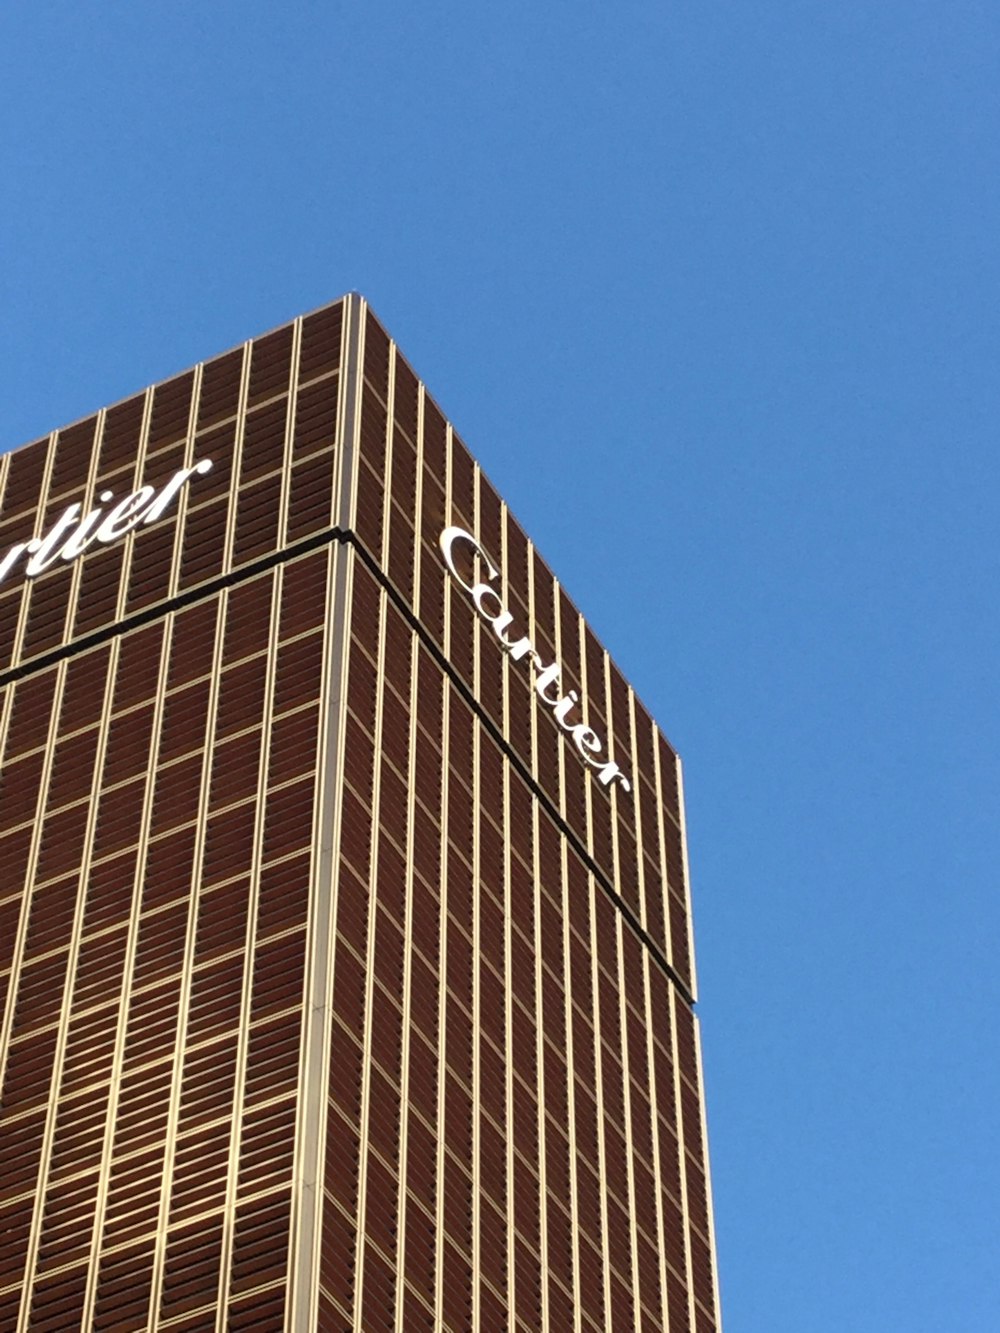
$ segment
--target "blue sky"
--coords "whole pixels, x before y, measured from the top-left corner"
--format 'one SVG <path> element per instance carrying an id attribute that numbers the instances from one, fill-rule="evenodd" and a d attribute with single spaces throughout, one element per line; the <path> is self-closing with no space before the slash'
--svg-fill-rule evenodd
<path id="1" fill-rule="evenodd" d="M 997 1059 L 998 828 L 998 366 L 1000 14 L 984 0 L 619 4 L 242 4 L 42 2 L 8 6 L 0 20 L 0 393 L 3 445 L 15 445 L 354 288 L 366 294 L 684 756 L 723 1307 L 727 1333 L 973 1333 L 1000 1328 L 1000 1077 Z"/>

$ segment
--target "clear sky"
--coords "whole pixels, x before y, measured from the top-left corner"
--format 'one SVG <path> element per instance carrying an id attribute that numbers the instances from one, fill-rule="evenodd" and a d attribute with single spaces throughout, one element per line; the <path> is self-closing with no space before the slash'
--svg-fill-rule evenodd
<path id="1" fill-rule="evenodd" d="M 365 293 L 685 758 L 718 1246 L 726 1333 L 990 1333 L 1000 1327 L 1000 1074 L 998 1070 L 998 536 L 1000 15 L 994 0 L 814 0 L 471 4 L 42 1 L 4 5 L 0 23 L 0 420 L 4 445 L 18 444 L 354 288 Z"/>

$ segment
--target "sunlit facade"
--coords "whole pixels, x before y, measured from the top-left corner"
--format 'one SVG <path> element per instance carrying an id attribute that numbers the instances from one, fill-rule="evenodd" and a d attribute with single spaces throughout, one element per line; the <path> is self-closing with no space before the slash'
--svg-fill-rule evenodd
<path id="1" fill-rule="evenodd" d="M 351 296 L 0 459 L 0 1000 L 0 1329 L 572 1330 L 716 1330 L 717 1305 L 679 761 L 627 683 L 362 299 Z"/>

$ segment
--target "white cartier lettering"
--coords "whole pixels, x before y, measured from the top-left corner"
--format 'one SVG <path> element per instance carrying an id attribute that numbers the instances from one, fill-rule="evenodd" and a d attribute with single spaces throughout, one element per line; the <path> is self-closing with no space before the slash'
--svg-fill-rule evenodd
<path id="1" fill-rule="evenodd" d="M 439 542 L 447 567 L 462 588 L 471 594 L 475 593 L 475 587 L 465 582 L 455 564 L 454 549 L 457 542 L 464 542 L 470 546 L 474 554 L 478 554 L 484 560 L 490 581 L 499 576 L 499 571 L 492 564 L 476 538 L 460 527 L 450 526 L 442 531 Z M 480 584 L 476 587 L 488 587 L 488 585 Z"/>
<path id="2" fill-rule="evenodd" d="M 550 708 L 559 727 L 568 734 L 584 762 L 596 769 L 599 782 L 606 786 L 616 781 L 627 791 L 632 790 L 629 780 L 614 761 L 601 754 L 604 748 L 602 740 L 587 724 L 571 722 L 569 715 L 580 700 L 575 689 L 563 694 L 560 663 L 545 664 L 529 638 L 508 636 L 507 631 L 514 623 L 514 616 L 504 604 L 493 582 L 499 578 L 499 571 L 492 563 L 476 537 L 460 527 L 452 526 L 442 530 L 439 543 L 446 566 L 459 585 L 468 593 L 481 617 L 491 628 L 502 649 L 515 662 L 527 657 L 535 669 L 534 688 L 540 700 Z M 478 556 L 486 570 L 487 581 L 468 583 L 456 565 L 456 551 L 465 546 L 473 558 Z"/>
<path id="3" fill-rule="evenodd" d="M 81 554 L 94 539 L 94 529 L 100 522 L 103 516 L 103 510 L 98 508 L 91 511 L 81 522 L 67 542 L 62 547 L 60 552 L 61 558 L 67 561 L 74 559 Z M 99 498 L 101 502 L 105 503 L 113 499 L 113 493 L 108 490 L 101 492 Z"/>
<path id="4" fill-rule="evenodd" d="M 578 700 L 578 696 L 576 690 L 570 690 L 566 696 L 555 706 L 554 713 L 556 719 L 563 728 L 566 729 L 566 719 L 569 712 Z"/>
<path id="5" fill-rule="evenodd" d="M 57 519 L 46 534 L 13 545 L 0 561 L 0 583 L 13 570 L 22 556 L 28 555 L 23 574 L 30 578 L 36 577 L 58 561 L 72 562 L 94 544 L 105 545 L 115 542 L 142 523 L 151 523 L 163 515 L 187 482 L 196 475 L 207 473 L 214 466 L 211 459 L 202 459 L 190 467 L 182 468 L 171 477 L 158 493 L 153 486 L 145 485 L 125 496 L 109 509 L 104 509 L 114 498 L 113 492 L 104 489 L 99 495 L 100 504 L 81 517 L 82 505 L 78 502 L 71 503 Z"/>
<path id="6" fill-rule="evenodd" d="M 35 538 L 28 542 L 26 549 L 32 554 L 25 571 L 29 577 L 35 577 L 55 561 L 58 555 L 62 538 L 74 525 L 81 508 L 77 502 L 68 507 L 56 522 L 48 534 L 42 539 Z"/>
<path id="7" fill-rule="evenodd" d="M 169 480 L 145 513 L 144 520 L 146 524 L 156 521 L 165 511 L 185 483 L 195 475 L 207 473 L 214 466 L 211 459 L 202 459 L 190 468 L 182 468 Z"/>
<path id="8" fill-rule="evenodd" d="M 112 508 L 96 532 L 96 541 L 103 543 L 109 543 L 124 535 L 138 524 L 142 519 L 156 493 L 152 486 L 145 486 L 127 496 Z"/>

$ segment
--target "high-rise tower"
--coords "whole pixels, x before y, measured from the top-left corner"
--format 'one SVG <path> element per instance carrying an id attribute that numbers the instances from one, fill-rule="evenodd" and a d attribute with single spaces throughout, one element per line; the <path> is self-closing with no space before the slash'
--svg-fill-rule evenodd
<path id="1" fill-rule="evenodd" d="M 0 538 L 0 1329 L 399 1329 L 714 1330 L 717 1317 L 679 762 L 669 745 L 362 299 L 352 296 L 0 459 Z"/>

